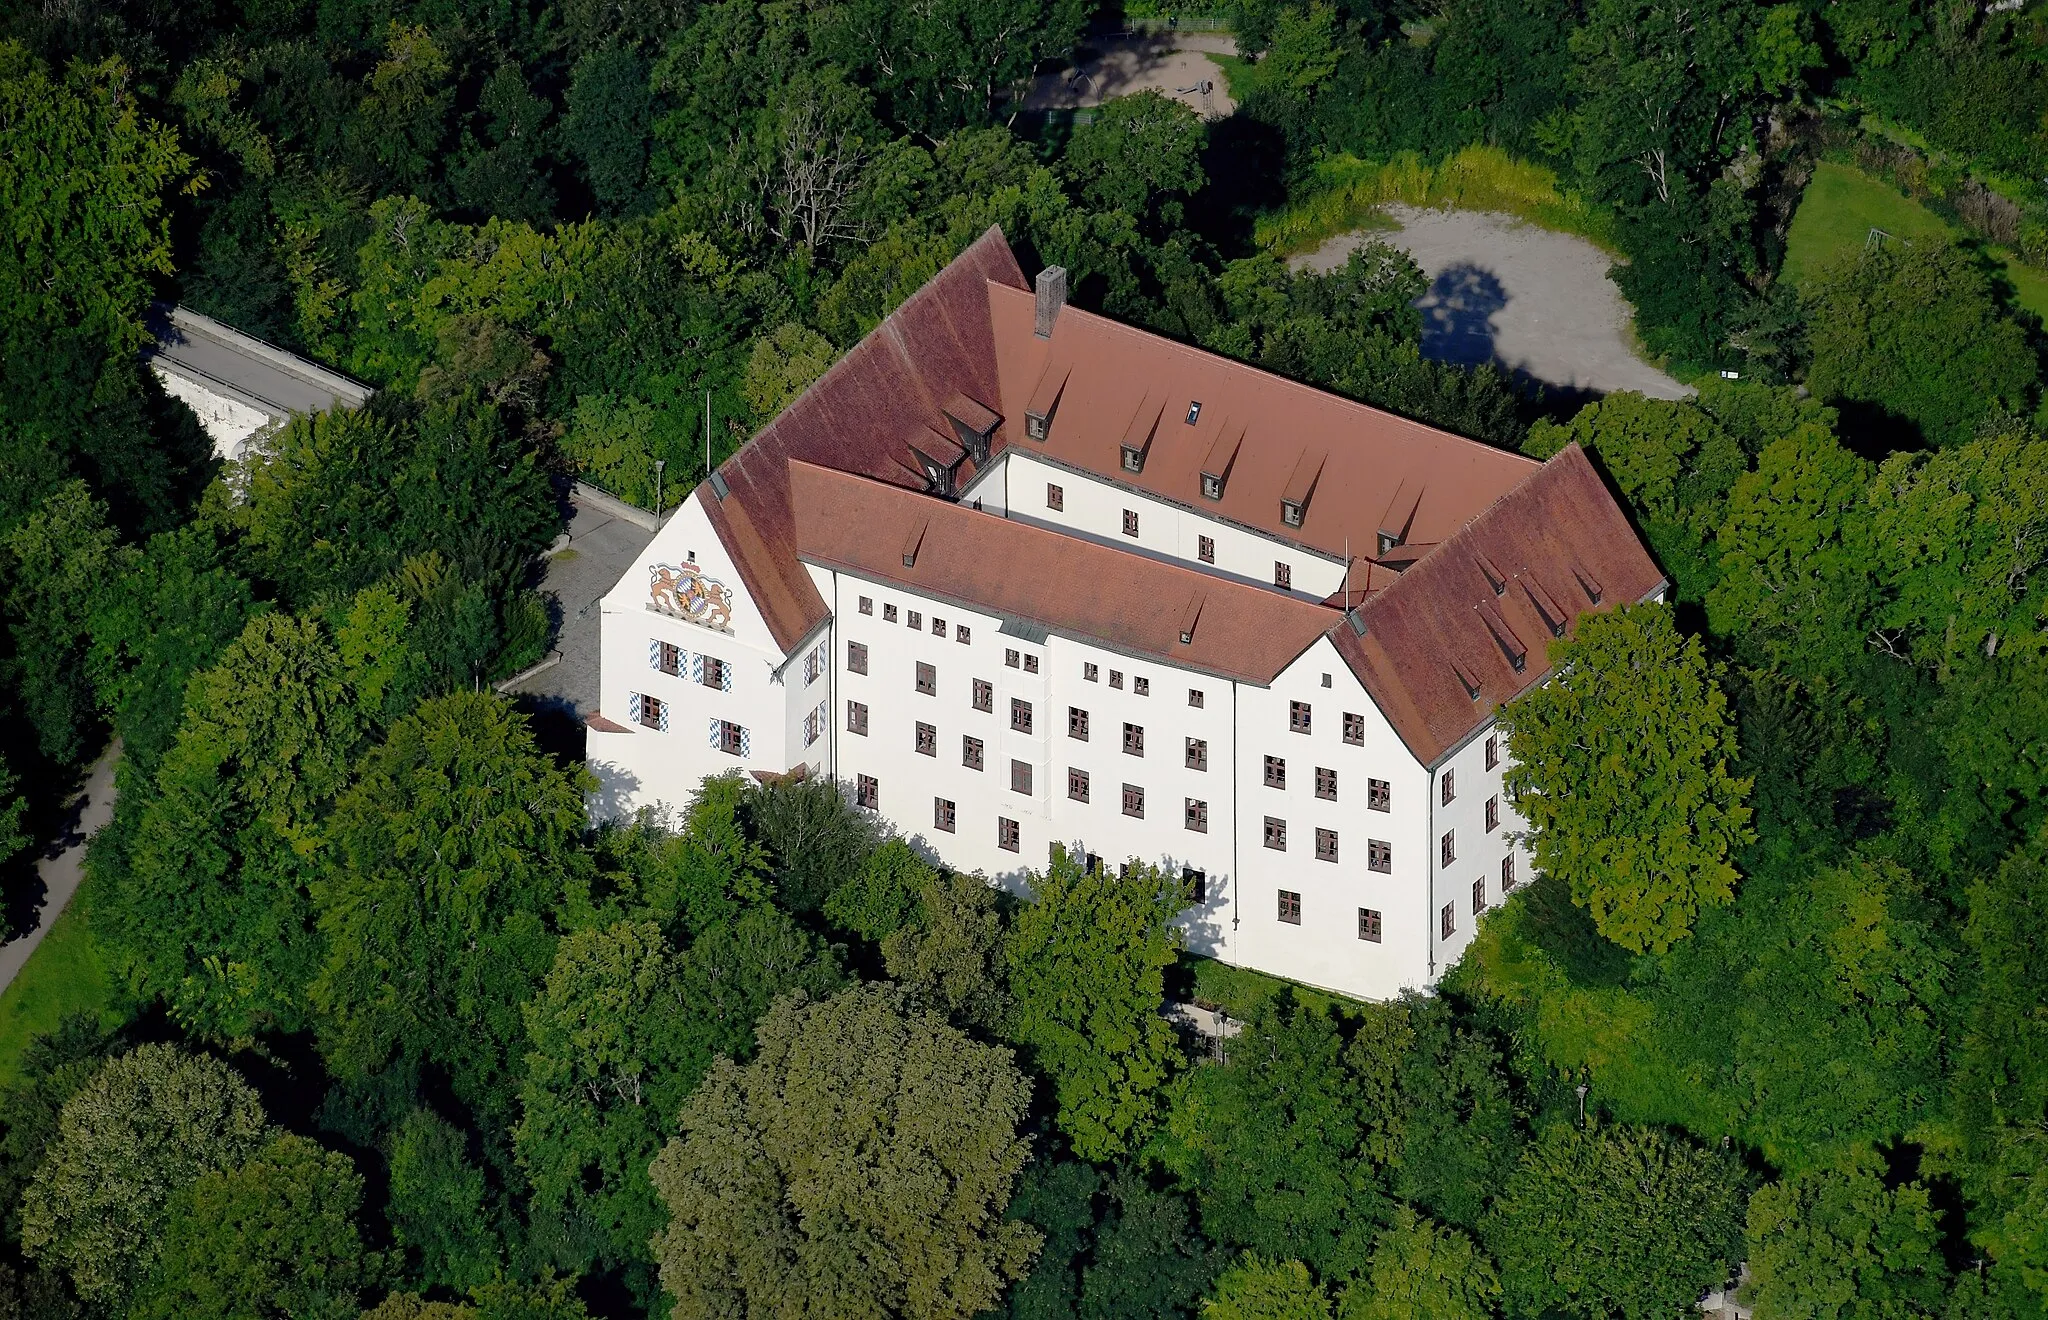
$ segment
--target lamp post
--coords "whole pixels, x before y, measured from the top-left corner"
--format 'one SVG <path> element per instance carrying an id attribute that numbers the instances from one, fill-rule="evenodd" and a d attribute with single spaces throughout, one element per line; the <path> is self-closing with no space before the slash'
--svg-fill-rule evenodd
<path id="1" fill-rule="evenodd" d="M 661 525 L 662 515 L 662 494 L 663 472 L 665 465 L 665 460 L 656 458 L 655 463 L 657 475 L 657 492 L 656 507 L 654 511 L 656 527 L 657 531 Z"/>
<path id="2" fill-rule="evenodd" d="M 1575 1089 L 1579 1104 L 1579 1121 L 1583 1128 L 1585 1124 L 1585 1100 L 1589 1090 L 1589 1086 L 1583 1082 L 1577 1085 Z"/>

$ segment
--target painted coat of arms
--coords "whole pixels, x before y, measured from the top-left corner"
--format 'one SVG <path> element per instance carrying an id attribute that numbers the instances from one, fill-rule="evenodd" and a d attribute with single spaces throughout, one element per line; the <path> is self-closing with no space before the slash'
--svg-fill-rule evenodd
<path id="1" fill-rule="evenodd" d="M 686 563 L 679 565 L 653 565 L 650 569 L 650 607 L 664 613 L 714 630 L 729 632 L 732 612 L 732 598 L 729 589 L 721 582 L 704 576 L 695 564 Z"/>

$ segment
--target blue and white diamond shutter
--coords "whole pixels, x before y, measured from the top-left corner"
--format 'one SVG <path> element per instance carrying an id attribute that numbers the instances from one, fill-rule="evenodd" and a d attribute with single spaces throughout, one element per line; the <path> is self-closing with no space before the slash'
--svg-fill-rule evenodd
<path id="1" fill-rule="evenodd" d="M 720 749 L 722 744 L 721 729 L 722 721 L 716 718 L 711 718 L 708 723 L 708 745 L 715 750 Z"/>
<path id="2" fill-rule="evenodd" d="M 703 684 L 704 656 L 700 653 L 692 653 L 690 660 L 690 671 L 691 681 L 699 684 Z"/>
<path id="3" fill-rule="evenodd" d="M 743 759 L 750 758 L 750 737 L 748 731 L 744 728 L 739 728 L 739 756 Z"/>
<path id="4" fill-rule="evenodd" d="M 649 667 L 658 671 L 661 667 L 661 655 L 662 643 L 655 639 L 649 639 Z"/>
<path id="5" fill-rule="evenodd" d="M 723 663 L 720 667 L 720 691 L 730 692 L 732 688 L 733 665 Z"/>
<path id="6" fill-rule="evenodd" d="M 638 693 L 630 693 L 628 701 L 628 723 L 637 725 L 641 722 L 642 708 L 642 696 Z"/>

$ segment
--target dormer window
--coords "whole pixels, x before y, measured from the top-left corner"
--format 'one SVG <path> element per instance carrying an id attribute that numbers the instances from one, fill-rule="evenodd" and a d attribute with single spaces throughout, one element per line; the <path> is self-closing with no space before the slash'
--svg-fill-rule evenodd
<path id="1" fill-rule="evenodd" d="M 1281 514 L 1283 523 L 1288 526 L 1298 528 L 1302 525 L 1304 509 L 1299 502 L 1283 500 L 1281 506 Z"/>
<path id="2" fill-rule="evenodd" d="M 1383 557 L 1400 544 L 1399 538 L 1391 533 L 1383 530 L 1378 533 L 1378 555 Z"/>
<path id="3" fill-rule="evenodd" d="M 1037 414 L 1026 414 L 1026 433 L 1028 438 L 1038 441 L 1043 441 L 1047 439 L 1049 430 L 1048 417 Z"/>
<path id="4" fill-rule="evenodd" d="M 1140 448 L 1126 444 L 1121 450 L 1122 467 L 1126 472 L 1137 473 L 1142 472 L 1144 465 L 1144 451 Z"/>
<path id="5" fill-rule="evenodd" d="M 1184 419 L 1186 424 L 1191 425 L 1197 424 L 1203 404 L 1199 401 L 1191 401 Z"/>
<path id="6" fill-rule="evenodd" d="M 1220 500 L 1223 492 L 1223 478 L 1219 475 L 1203 473 L 1201 477 L 1201 492 L 1204 497 L 1211 500 Z"/>

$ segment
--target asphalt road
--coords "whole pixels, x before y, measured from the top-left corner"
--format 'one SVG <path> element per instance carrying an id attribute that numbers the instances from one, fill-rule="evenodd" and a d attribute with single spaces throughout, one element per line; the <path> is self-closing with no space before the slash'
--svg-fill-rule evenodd
<path id="1" fill-rule="evenodd" d="M 110 820 L 115 794 L 114 771 L 119 755 L 118 742 L 109 748 L 92 768 L 85 787 L 74 805 L 75 814 L 64 832 L 37 866 L 46 894 L 32 929 L 0 947 L 0 990 L 4 990 L 18 974 L 75 893 L 82 878 L 87 839 Z"/>

